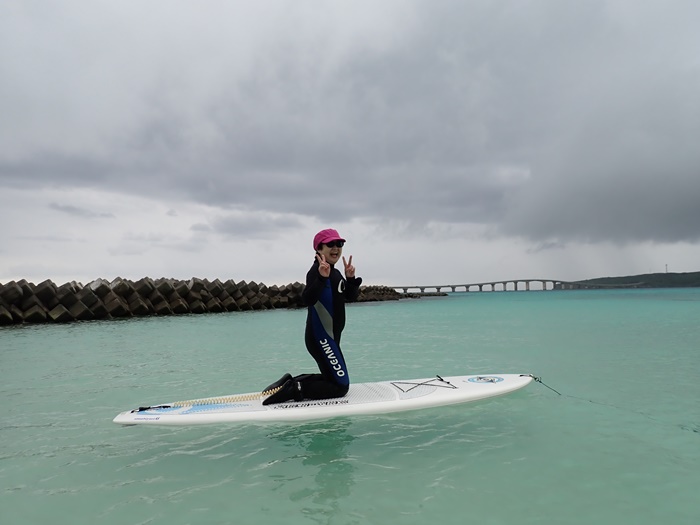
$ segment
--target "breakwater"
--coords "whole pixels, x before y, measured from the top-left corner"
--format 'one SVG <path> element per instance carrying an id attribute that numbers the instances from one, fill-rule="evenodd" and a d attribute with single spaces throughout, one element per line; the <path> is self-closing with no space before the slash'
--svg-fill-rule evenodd
<path id="1" fill-rule="evenodd" d="M 298 282 L 282 286 L 267 286 L 261 283 L 229 280 L 225 281 L 194 278 L 187 280 L 141 278 L 136 282 L 118 277 L 112 281 L 98 279 L 85 285 L 74 281 L 58 285 L 49 280 L 36 284 L 22 280 L 0 284 L 0 325 L 31 323 L 68 323 L 78 321 L 102 320 L 154 315 L 176 315 L 214 313 L 303 307 L 301 296 L 305 285 Z M 387 287 L 379 286 L 367 286 L 361 288 L 360 301 L 396 300 L 407 296 Z"/>

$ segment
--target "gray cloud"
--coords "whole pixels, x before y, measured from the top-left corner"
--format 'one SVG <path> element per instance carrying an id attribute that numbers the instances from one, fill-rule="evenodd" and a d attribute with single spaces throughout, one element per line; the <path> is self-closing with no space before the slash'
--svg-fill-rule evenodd
<path id="1" fill-rule="evenodd" d="M 224 235 L 225 237 L 243 239 L 251 236 L 258 239 L 271 239 L 276 237 L 283 236 L 285 231 L 294 230 L 302 227 L 301 223 L 296 217 L 282 216 L 255 216 L 254 215 L 229 215 L 221 217 L 212 221 L 210 225 L 210 229 L 215 232 Z"/>
<path id="2" fill-rule="evenodd" d="M 201 232 L 205 233 L 210 232 L 212 231 L 212 227 L 207 224 L 199 223 L 195 224 L 194 224 L 190 227 L 191 231 L 196 232 Z"/>
<path id="3" fill-rule="evenodd" d="M 543 242 L 536 246 L 530 248 L 525 251 L 530 254 L 536 254 L 540 252 L 551 250 L 562 250 L 566 248 L 566 244 L 561 242 Z"/>
<path id="4" fill-rule="evenodd" d="M 131 3 L 110 12 L 94 6 L 77 13 L 75 6 L 56 14 L 60 25 L 19 8 L 0 25 L 0 45 L 20 53 L 3 61 L 2 79 L 13 79 L 0 88 L 1 125 L 0 185 L 10 187 L 98 187 L 121 193 L 194 201 L 221 209 L 221 217 L 207 226 L 228 237 L 266 237 L 274 230 L 301 227 L 296 215 L 331 220 L 362 219 L 421 227 L 432 221 L 490 226 L 493 233 L 530 238 L 539 251 L 569 242 L 700 241 L 700 150 L 695 143 L 700 131 L 700 64 L 697 59 L 699 5 L 689 1 L 647 5 L 619 0 L 567 3 L 554 1 L 494 2 L 445 2 L 356 3 L 351 11 L 333 2 L 321 11 L 304 2 L 289 3 L 271 18 L 243 3 L 195 9 L 181 3 L 168 7 L 173 20 L 166 25 L 156 23 L 162 3 L 152 3 L 139 24 L 129 18 Z M 54 204 L 56 211 L 91 217 L 90 211 Z M 233 209 L 247 211 L 251 216 L 227 215 Z M 266 214 L 279 214 L 280 218 L 259 219 Z"/>
<path id="5" fill-rule="evenodd" d="M 28 241 L 44 243 L 44 242 L 55 243 L 78 242 L 87 242 L 83 239 L 74 238 L 70 236 L 60 235 L 32 235 L 28 236 L 17 236 L 16 239 L 24 241 Z"/>
<path id="6" fill-rule="evenodd" d="M 83 218 L 115 218 L 114 214 L 102 212 L 94 212 L 77 206 L 54 203 L 50 203 L 49 208 L 56 211 L 70 215 Z"/>

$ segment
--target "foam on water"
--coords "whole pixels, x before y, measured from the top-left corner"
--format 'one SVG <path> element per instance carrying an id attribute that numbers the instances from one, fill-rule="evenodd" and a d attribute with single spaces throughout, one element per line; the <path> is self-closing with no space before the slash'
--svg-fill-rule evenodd
<path id="1" fill-rule="evenodd" d="M 563 395 L 535 384 L 508 396 L 478 403 L 411 413 L 310 423 L 169 428 L 120 427 L 110 423 L 115 414 L 133 406 L 258 390 L 287 371 L 299 373 L 313 369 L 303 346 L 304 311 L 277 311 L 6 328 L 0 330 L 0 393 L 6 413 L 0 419 L 0 506 L 3 524 L 50 523 L 54 524 L 375 523 L 448 523 L 617 524 L 698 523 L 700 511 L 696 498 L 700 477 L 699 347 L 700 290 L 587 291 L 454 294 L 448 298 L 352 305 L 342 344 L 354 382 L 468 373 L 532 372 Z"/>

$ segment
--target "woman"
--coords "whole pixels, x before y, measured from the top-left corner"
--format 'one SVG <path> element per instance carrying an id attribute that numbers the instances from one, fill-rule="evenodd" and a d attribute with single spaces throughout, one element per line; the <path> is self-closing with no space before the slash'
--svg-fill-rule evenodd
<path id="1" fill-rule="evenodd" d="M 347 393 L 350 384 L 347 368 L 340 346 L 340 340 L 345 324 L 345 303 L 357 300 L 362 279 L 357 277 L 355 268 L 352 264 L 352 255 L 347 261 L 341 254 L 346 241 L 333 229 L 324 229 L 316 234 L 313 241 L 315 260 L 306 277 L 306 286 L 302 294 L 302 300 L 308 308 L 305 335 L 305 343 L 308 351 L 316 361 L 321 374 L 304 374 L 294 377 L 287 373 L 276 382 L 268 386 L 265 391 L 281 387 L 277 392 L 271 395 L 263 401 L 264 405 L 279 403 L 293 399 L 299 401 L 305 399 L 322 399 L 342 397 Z M 335 266 L 342 259 L 344 267 L 345 278 Z"/>

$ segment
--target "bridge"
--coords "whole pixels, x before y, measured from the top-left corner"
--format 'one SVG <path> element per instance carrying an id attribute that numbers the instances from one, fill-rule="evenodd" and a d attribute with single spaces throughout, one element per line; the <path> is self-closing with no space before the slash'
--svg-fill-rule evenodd
<path id="1" fill-rule="evenodd" d="M 510 279 L 504 280 L 463 284 L 424 285 L 394 286 L 390 287 L 402 293 L 414 293 L 467 292 L 476 291 L 480 292 L 487 291 L 527 291 L 536 290 L 540 291 L 594 289 L 629 288 L 637 288 L 644 283 L 620 284 L 615 285 L 597 284 L 583 282 L 548 279 Z M 535 282 L 540 286 L 531 287 Z"/>

